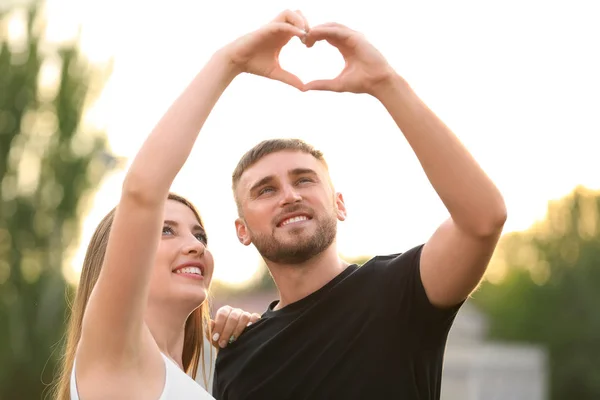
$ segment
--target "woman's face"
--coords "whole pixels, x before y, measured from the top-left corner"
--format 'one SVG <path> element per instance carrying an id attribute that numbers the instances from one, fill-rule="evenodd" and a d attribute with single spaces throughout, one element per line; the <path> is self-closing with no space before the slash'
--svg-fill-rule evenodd
<path id="1" fill-rule="evenodd" d="M 207 247 L 206 233 L 190 208 L 176 200 L 168 200 L 165 205 L 162 235 L 157 251 L 150 289 L 150 300 L 158 301 L 163 304 L 190 308 L 190 312 L 202 304 L 206 297 L 213 273 L 214 263 L 213 258 Z"/>

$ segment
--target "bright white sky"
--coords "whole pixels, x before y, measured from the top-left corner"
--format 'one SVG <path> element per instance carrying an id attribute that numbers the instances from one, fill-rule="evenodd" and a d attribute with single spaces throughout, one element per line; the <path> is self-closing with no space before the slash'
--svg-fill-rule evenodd
<path id="1" fill-rule="evenodd" d="M 597 138 L 600 134 L 600 23 L 600 12 L 595 1 L 548 2 L 516 1 L 502 3 L 429 1 L 414 2 L 374 0 L 366 2 L 328 1 L 215 1 L 125 2 L 114 0 L 49 0 L 50 33 L 56 37 L 66 34 L 70 21 L 84 21 L 84 50 L 97 60 L 113 54 L 116 62 L 113 74 L 91 118 L 108 133 L 113 153 L 131 159 L 156 121 L 216 49 L 270 20 L 284 8 L 300 7 L 313 25 L 334 20 L 364 32 L 437 114 L 454 130 L 501 189 L 508 204 L 509 216 L 506 231 L 525 229 L 537 219 L 543 218 L 548 200 L 560 198 L 579 184 L 600 189 Z M 368 96 L 300 92 L 279 83 L 242 75 L 229 88 L 210 117 L 185 168 L 172 188 L 195 202 L 204 216 L 216 261 L 215 277 L 233 283 L 246 281 L 255 271 L 260 260 L 254 248 L 246 248 L 237 242 L 234 229 L 235 209 L 230 188 L 230 175 L 239 157 L 256 142 L 271 137 L 301 137 L 325 151 L 337 189 L 345 194 L 350 218 L 339 226 L 339 250 L 348 257 L 401 251 L 426 240 L 447 214 L 402 135 L 381 105 Z M 308 51 L 295 41 L 283 50 L 282 64 L 305 80 L 335 76 L 343 64 L 335 50 L 323 43 Z M 75 269 L 80 268 L 83 251 L 97 222 L 118 200 L 123 172 L 114 175 L 101 186 L 84 226 L 81 247 L 74 260 Z"/>

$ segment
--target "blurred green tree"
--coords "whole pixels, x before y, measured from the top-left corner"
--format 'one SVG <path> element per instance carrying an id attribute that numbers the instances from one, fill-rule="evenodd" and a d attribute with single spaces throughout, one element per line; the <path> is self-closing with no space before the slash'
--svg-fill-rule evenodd
<path id="1" fill-rule="evenodd" d="M 79 51 L 77 41 L 53 45 L 44 38 L 43 3 L 35 1 L 24 7 L 15 6 L 0 11 L 0 328 L 0 399 L 40 399 L 46 386 L 52 380 L 60 350 L 58 346 L 64 332 L 65 311 L 70 290 L 63 276 L 65 261 L 77 242 L 80 231 L 80 219 L 89 204 L 89 198 L 110 168 L 113 159 L 107 151 L 105 136 L 86 127 L 83 118 L 84 110 L 97 96 L 110 71 L 110 66 L 92 66 Z"/>
<path id="2" fill-rule="evenodd" d="M 549 205 L 546 219 L 536 224 L 528 231 L 507 234 L 501 240 L 484 283 L 473 299 L 490 318 L 490 337 L 504 340 L 535 343 L 544 346 L 549 352 L 550 391 L 552 400 L 591 400 L 600 398 L 600 277 L 600 193 L 578 187 L 572 194 Z"/>

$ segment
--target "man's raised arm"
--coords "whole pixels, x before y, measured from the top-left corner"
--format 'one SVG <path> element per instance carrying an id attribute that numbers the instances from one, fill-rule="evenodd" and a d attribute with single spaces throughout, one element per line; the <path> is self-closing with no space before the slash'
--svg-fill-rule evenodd
<path id="1" fill-rule="evenodd" d="M 305 40 L 306 46 L 311 47 L 316 41 L 325 40 L 338 49 L 346 61 L 345 69 L 334 79 L 309 82 L 304 86 L 304 90 L 321 90 L 370 94 L 379 100 L 386 108 L 406 138 L 415 153 L 431 183 L 450 213 L 450 218 L 441 225 L 425 245 L 421 254 L 420 265 L 421 279 L 430 302 L 441 308 L 454 306 L 464 300 L 477 286 L 485 271 L 499 239 L 506 219 L 506 210 L 503 198 L 496 187 L 453 133 L 419 98 L 405 81 L 393 69 L 382 55 L 360 33 L 340 24 L 328 23 L 311 28 Z"/>
<path id="2" fill-rule="evenodd" d="M 497 188 L 450 129 L 424 104 L 402 78 L 394 74 L 386 85 L 382 85 L 374 94 L 386 108 L 401 130 L 418 158 L 429 180 L 450 213 L 450 218 L 442 223 L 423 248 L 420 261 L 422 282 L 430 302 L 439 307 L 453 306 L 468 297 L 480 282 L 500 237 L 506 217 L 506 209 L 503 198 Z"/>

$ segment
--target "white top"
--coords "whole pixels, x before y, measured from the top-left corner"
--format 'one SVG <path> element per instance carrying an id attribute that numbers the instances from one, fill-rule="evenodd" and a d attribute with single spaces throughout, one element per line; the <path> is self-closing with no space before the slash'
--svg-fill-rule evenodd
<path id="1" fill-rule="evenodd" d="M 182 370 L 179 367 L 176 363 L 162 353 L 161 354 L 165 362 L 166 377 L 163 391 L 158 399 L 159 400 L 215 400 L 207 391 Z M 79 400 L 75 374 L 75 362 L 71 373 L 70 386 L 71 400 Z"/>

